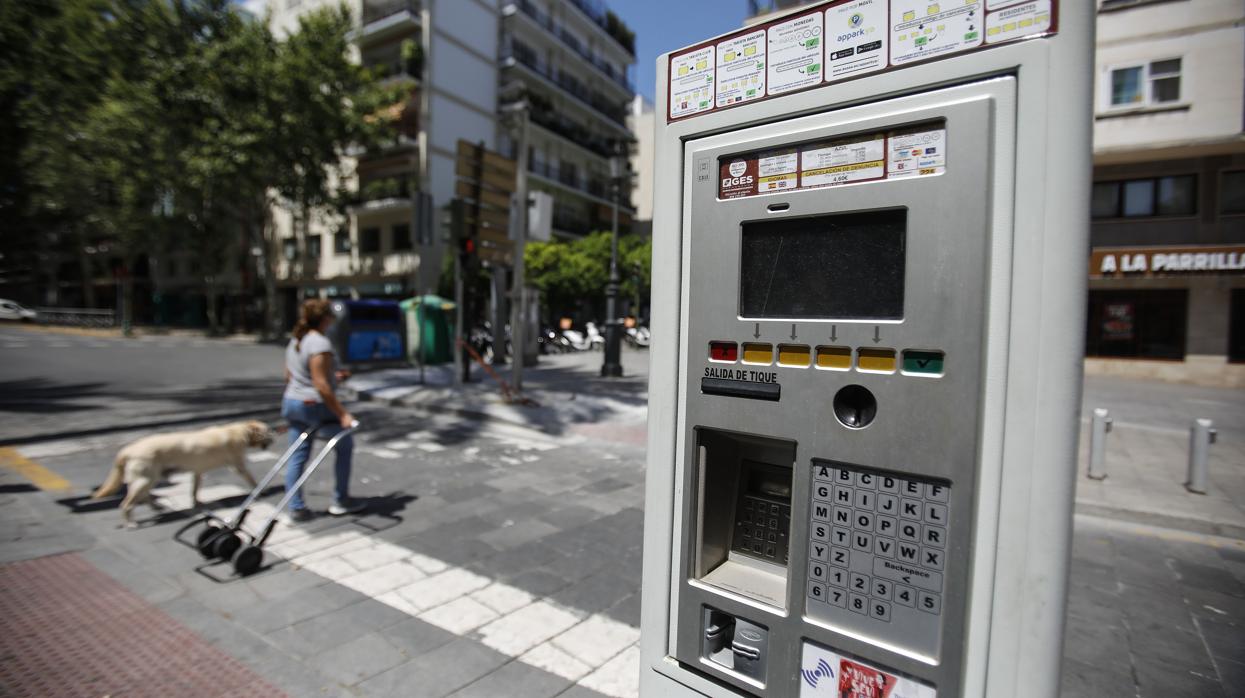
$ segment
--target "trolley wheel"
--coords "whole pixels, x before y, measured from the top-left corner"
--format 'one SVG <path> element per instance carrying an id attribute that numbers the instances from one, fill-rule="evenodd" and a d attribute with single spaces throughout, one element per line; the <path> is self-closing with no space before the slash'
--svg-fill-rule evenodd
<path id="1" fill-rule="evenodd" d="M 223 529 L 215 538 L 212 543 L 211 551 L 213 556 L 221 560 L 230 560 L 241 546 L 241 539 L 237 534 Z"/>
<path id="2" fill-rule="evenodd" d="M 196 546 L 198 550 L 204 558 L 211 558 L 213 554 L 213 545 L 217 536 L 225 530 L 215 524 L 209 523 L 199 534 L 196 540 Z"/>
<path id="3" fill-rule="evenodd" d="M 233 563 L 235 571 L 239 576 L 249 576 L 258 570 L 262 564 L 263 556 L 262 550 L 255 546 L 248 546 L 238 551 L 233 559 Z"/>

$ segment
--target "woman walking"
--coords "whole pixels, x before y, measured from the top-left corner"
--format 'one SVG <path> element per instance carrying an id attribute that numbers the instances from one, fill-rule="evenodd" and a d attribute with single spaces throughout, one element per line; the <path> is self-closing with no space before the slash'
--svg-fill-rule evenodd
<path id="1" fill-rule="evenodd" d="M 285 353 L 286 388 L 283 395 L 282 416 L 289 424 L 289 442 L 293 444 L 301 432 L 323 424 L 316 436 L 331 437 L 354 423 L 354 418 L 342 405 L 335 392 L 337 382 L 348 377 L 349 373 L 338 369 L 336 355 L 326 334 L 334 319 L 328 300 L 310 299 L 303 302 L 298 320 Z M 362 511 L 365 505 L 348 497 L 353 443 L 352 436 L 347 434 L 336 446 L 334 502 L 328 509 L 329 514 L 336 516 Z M 308 439 L 292 454 L 286 470 L 285 486 L 288 491 L 299 480 L 310 453 L 313 439 Z M 304 522 L 314 518 L 299 490 L 290 499 L 290 519 L 294 522 Z"/>

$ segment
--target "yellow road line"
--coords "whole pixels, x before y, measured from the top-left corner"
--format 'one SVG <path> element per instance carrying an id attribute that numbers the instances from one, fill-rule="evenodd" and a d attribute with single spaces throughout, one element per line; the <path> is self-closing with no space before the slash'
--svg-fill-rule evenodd
<path id="1" fill-rule="evenodd" d="M 46 491 L 62 491 L 71 489 L 70 482 L 44 466 L 21 455 L 15 448 L 0 448 L 0 467 L 13 471 L 29 480 L 37 487 Z"/>

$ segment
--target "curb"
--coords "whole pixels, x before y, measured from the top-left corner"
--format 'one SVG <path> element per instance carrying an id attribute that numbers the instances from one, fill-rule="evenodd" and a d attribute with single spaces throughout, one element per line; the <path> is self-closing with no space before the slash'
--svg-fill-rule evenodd
<path id="1" fill-rule="evenodd" d="M 1075 513 L 1120 520 L 1157 527 L 1201 534 L 1211 535 L 1245 541 L 1245 526 L 1221 523 L 1151 512 L 1138 511 L 1077 501 L 1074 508 Z"/>
<path id="2" fill-rule="evenodd" d="M 266 407 L 184 416 L 175 418 L 131 423 L 85 429 L 31 435 L 12 438 L 0 438 L 0 447 L 16 446 L 42 442 L 114 433 L 183 425 L 216 420 L 242 418 L 277 413 L 272 407 Z"/>

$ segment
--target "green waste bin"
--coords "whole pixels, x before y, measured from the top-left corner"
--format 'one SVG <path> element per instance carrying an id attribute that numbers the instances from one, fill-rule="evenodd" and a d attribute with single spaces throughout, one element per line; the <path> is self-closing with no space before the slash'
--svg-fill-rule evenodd
<path id="1" fill-rule="evenodd" d="M 408 358 L 412 364 L 417 364 L 433 365 L 453 362 L 454 315 L 456 305 L 451 301 L 432 294 L 402 300 L 399 305 L 405 315 L 406 325 Z"/>

